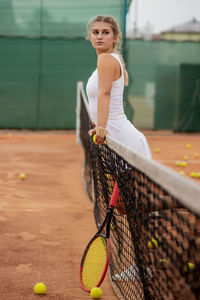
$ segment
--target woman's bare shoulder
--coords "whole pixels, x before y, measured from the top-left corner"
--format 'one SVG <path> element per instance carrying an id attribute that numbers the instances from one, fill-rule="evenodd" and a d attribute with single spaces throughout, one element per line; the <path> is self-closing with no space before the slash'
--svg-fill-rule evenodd
<path id="1" fill-rule="evenodd" d="M 111 54 L 107 53 L 102 53 L 100 54 L 99 54 L 97 62 L 98 67 L 99 66 L 104 65 L 115 66 L 117 62 L 116 60 Z"/>

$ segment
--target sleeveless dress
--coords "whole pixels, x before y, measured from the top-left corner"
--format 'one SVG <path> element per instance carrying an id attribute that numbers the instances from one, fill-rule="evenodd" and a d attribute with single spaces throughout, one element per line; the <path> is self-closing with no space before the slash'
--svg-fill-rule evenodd
<path id="1" fill-rule="evenodd" d="M 121 69 L 121 76 L 117 81 L 113 81 L 110 95 L 110 101 L 108 119 L 106 127 L 111 137 L 118 141 L 125 146 L 131 149 L 141 155 L 151 160 L 151 153 L 146 139 L 144 135 L 134 127 L 134 126 L 127 118 L 124 112 L 123 102 L 124 80 L 124 72 L 122 64 L 118 54 L 112 53 L 110 54 L 119 62 Z M 91 120 L 97 125 L 97 112 L 98 90 L 98 70 L 96 69 L 92 74 L 87 83 L 86 90 L 89 102 L 89 108 L 93 119 Z"/>

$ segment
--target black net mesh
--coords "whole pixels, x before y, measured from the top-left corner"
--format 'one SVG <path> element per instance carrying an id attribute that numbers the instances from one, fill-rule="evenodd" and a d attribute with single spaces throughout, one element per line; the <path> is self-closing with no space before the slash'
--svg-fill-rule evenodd
<path id="1" fill-rule="evenodd" d="M 160 185 L 153 181 L 150 177 L 128 162 L 121 156 L 105 144 L 101 146 L 95 145 L 88 133 L 91 123 L 89 119 L 83 96 L 81 96 L 80 125 L 80 136 L 85 154 L 84 178 L 89 196 L 94 203 L 94 213 L 97 227 L 100 226 L 105 216 L 114 185 L 116 179 L 120 192 L 111 223 L 111 249 L 110 276 L 111 282 L 119 297 L 125 299 L 200 299 L 200 217 L 182 204 Z"/>

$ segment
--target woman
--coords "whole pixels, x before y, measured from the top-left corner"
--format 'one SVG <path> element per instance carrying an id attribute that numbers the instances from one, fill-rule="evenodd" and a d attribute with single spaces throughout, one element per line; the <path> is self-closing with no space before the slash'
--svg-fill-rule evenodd
<path id="1" fill-rule="evenodd" d="M 102 144 L 105 138 L 106 134 L 108 134 L 116 140 L 147 158 L 151 159 L 151 153 L 146 139 L 142 133 L 137 130 L 127 118 L 124 112 L 123 103 L 123 97 L 124 85 L 128 85 L 128 76 L 123 59 L 119 51 L 121 44 L 121 33 L 118 25 L 115 19 L 110 16 L 97 16 L 88 23 L 88 37 L 97 54 L 97 68 L 89 78 L 86 89 L 89 101 L 89 105 L 93 120 L 96 125 L 94 129 L 90 130 L 90 135 L 96 134 L 96 144 Z"/>
<path id="2" fill-rule="evenodd" d="M 108 134 L 121 143 L 149 159 L 151 158 L 151 153 L 146 139 L 142 133 L 137 130 L 127 118 L 124 112 L 123 103 L 123 96 L 124 86 L 128 85 L 128 76 L 123 59 L 120 53 L 121 39 L 121 33 L 118 25 L 115 19 L 110 16 L 97 16 L 88 23 L 88 37 L 97 54 L 97 68 L 92 74 L 87 83 L 86 89 L 89 101 L 89 106 L 93 121 L 96 127 L 88 132 L 91 135 L 96 134 L 96 143 L 100 145 L 104 142 L 106 135 Z M 129 279 L 132 277 L 137 277 L 139 272 L 135 263 L 119 274 L 115 274 L 112 278 L 115 280 L 120 280 Z M 118 213 L 125 214 L 124 204 L 119 194 L 116 206 Z M 149 270 L 147 269 L 144 273 L 149 275 Z M 111 185 L 113 185 L 111 174 Z"/>

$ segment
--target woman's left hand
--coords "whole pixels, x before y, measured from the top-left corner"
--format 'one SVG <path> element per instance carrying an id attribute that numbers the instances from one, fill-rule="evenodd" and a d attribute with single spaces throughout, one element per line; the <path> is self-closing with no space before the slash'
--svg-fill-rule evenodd
<path id="1" fill-rule="evenodd" d="M 106 135 L 109 133 L 107 129 L 106 131 L 106 128 L 100 126 L 98 127 L 97 127 L 93 129 L 89 130 L 89 132 L 88 132 L 90 136 L 96 134 L 96 138 L 95 140 L 96 144 L 100 145 L 104 143 Z"/>

